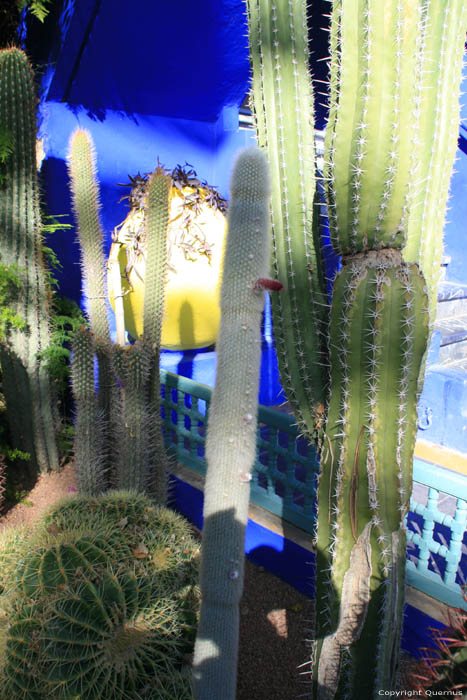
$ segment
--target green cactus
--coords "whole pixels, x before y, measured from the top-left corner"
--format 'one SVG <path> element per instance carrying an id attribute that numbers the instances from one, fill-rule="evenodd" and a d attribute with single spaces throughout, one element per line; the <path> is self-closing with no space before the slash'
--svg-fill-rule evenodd
<path id="1" fill-rule="evenodd" d="M 0 50 L 0 122 L 2 130 L 11 134 L 13 146 L 2 167 L 5 175 L 0 188 L 0 255 L 2 264 L 17 270 L 21 290 L 14 311 L 25 323 L 24 330 L 10 325 L 6 339 L 0 345 L 0 357 L 11 437 L 17 446 L 30 453 L 34 467 L 43 470 L 58 469 L 59 457 L 56 436 L 57 413 L 55 399 L 45 363 L 40 354 L 50 345 L 50 291 L 42 256 L 41 226 L 35 152 L 36 132 L 36 101 L 33 72 L 24 53 L 16 48 Z"/>
<path id="2" fill-rule="evenodd" d="M 183 655 L 192 652 L 199 602 L 196 559 L 200 546 L 191 533 L 189 524 L 180 516 L 163 507 L 154 507 L 149 499 L 135 492 L 117 491 L 94 498 L 71 496 L 50 508 L 29 537 L 5 538 L 5 548 L 17 566 L 9 566 L 4 585 L 6 601 L 0 607 L 0 688 L 0 697 L 23 698 L 87 698 L 149 698 L 171 700 L 188 700 L 192 698 L 189 677 L 182 673 Z"/>
<path id="3" fill-rule="evenodd" d="M 461 77 L 466 21 L 466 9 L 464 0 L 446 0 L 442 2 L 429 2 L 422 18 L 427 30 L 423 33 L 422 54 L 423 61 L 418 82 L 417 104 L 420 110 L 419 133 L 419 142 L 428 146 L 419 150 L 416 174 L 416 186 L 414 190 L 407 231 L 407 242 L 403 252 L 406 261 L 416 261 L 419 265 L 427 283 L 430 306 L 430 320 L 433 325 L 436 309 L 436 294 L 440 273 L 442 257 L 442 238 L 450 178 L 454 162 L 458 139 L 458 126 L 460 118 L 459 85 Z"/>
<path id="4" fill-rule="evenodd" d="M 194 680 L 196 700 L 218 698 L 235 699 L 239 617 L 239 601 L 242 593 L 244 572 L 244 534 L 247 520 L 251 474 L 256 448 L 257 404 L 261 347 L 260 325 L 264 302 L 264 287 L 269 269 L 269 208 L 270 186 L 266 159 L 258 149 L 252 148 L 243 152 L 237 160 L 231 180 L 231 200 L 228 217 L 228 232 L 220 297 L 221 321 L 217 347 L 217 365 L 216 382 L 210 407 L 206 448 L 207 472 L 205 489 L 203 543 L 200 579 L 202 602 L 194 659 Z"/>
<path id="5" fill-rule="evenodd" d="M 315 194 L 313 98 L 309 67 L 306 7 L 302 2 L 276 2 L 272 0 L 248 0 L 251 65 L 253 70 L 251 100 L 259 146 L 264 149 L 268 157 L 271 177 L 272 260 L 274 275 L 284 284 L 284 293 L 272 297 L 275 339 L 281 379 L 301 429 L 307 434 L 319 417 L 326 395 L 326 377 L 322 370 L 326 357 L 326 318 L 328 307 L 322 264 L 322 251 L 311 222 L 319 218 L 319 211 L 314 214 L 314 208 L 319 207 Z"/>
<path id="6" fill-rule="evenodd" d="M 21 599 L 13 606 L 11 621 L 4 644 L 3 697 L 20 698 L 50 698 L 61 699 L 79 697 L 83 700 L 155 697 L 168 700 L 178 697 L 189 700 L 191 696 L 189 679 L 181 673 L 182 656 L 186 649 L 183 637 L 184 625 L 179 603 L 167 597 L 154 597 L 150 580 L 125 570 L 105 571 L 99 578 L 75 580 L 63 589 L 32 604 L 26 597 Z M 159 685 L 158 693 L 148 694 L 155 685 L 155 676 Z"/>
<path id="7" fill-rule="evenodd" d="M 119 488 L 126 489 L 133 489 L 142 493 L 147 492 L 151 479 L 151 466 L 153 453 L 152 444 L 153 430 L 152 417 L 148 408 L 148 383 L 152 367 L 152 355 L 147 343 L 139 340 L 134 345 L 122 346 L 114 346 L 113 353 L 114 369 L 121 383 L 121 406 L 120 423 L 117 428 L 119 451 L 116 467 L 117 481 Z"/>
<path id="8" fill-rule="evenodd" d="M 95 390 L 94 367 L 94 342 L 92 334 L 87 328 L 83 327 L 75 333 L 73 344 L 72 377 L 72 386 L 76 404 L 76 416 L 74 449 L 75 453 L 75 467 L 78 485 L 82 494 L 92 496 L 101 493 L 107 488 L 107 476 L 108 466 L 106 433 L 109 427 L 108 421 L 99 406 Z"/>
<path id="9" fill-rule="evenodd" d="M 411 488 L 412 463 L 417 423 L 418 381 L 428 335 L 428 314 L 425 284 L 417 266 L 403 263 L 401 253 L 393 248 L 357 255 L 345 265 L 335 281 L 331 314 L 331 394 L 328 409 L 325 449 L 321 452 L 318 504 L 316 595 L 318 614 L 316 624 L 317 681 L 321 692 L 340 697 L 358 692 L 360 697 L 372 697 L 374 688 L 394 688 L 398 659 L 403 600 L 406 546 L 403 519 L 407 511 Z M 342 669 L 345 647 L 351 645 L 346 668 Z"/>
<path id="10" fill-rule="evenodd" d="M 38 532 L 26 542 L 17 569 L 14 586 L 29 599 L 50 595 L 58 589 L 68 586 L 76 578 L 95 577 L 112 561 L 118 562 L 130 559 L 131 553 L 128 545 L 122 537 L 121 529 L 116 525 L 102 521 L 93 533 L 88 526 L 78 525 L 72 530 L 65 530 L 56 534 L 51 525 L 47 530 Z"/>
<path id="11" fill-rule="evenodd" d="M 155 351 L 159 352 L 163 314 L 164 288 L 166 280 L 167 256 L 167 230 L 169 218 L 169 196 L 171 185 L 171 177 L 159 166 L 148 181 L 147 188 L 147 196 L 145 224 L 145 233 L 147 241 L 147 273 L 145 279 L 145 291 L 143 315 L 143 325 L 145 339 Z"/>
<path id="12" fill-rule="evenodd" d="M 417 399 L 421 388 L 429 325 L 428 298 L 423 272 L 427 273 L 432 319 L 441 245 L 440 234 L 457 133 L 458 97 L 467 10 L 464 0 L 389 0 L 384 3 L 367 0 L 333 0 L 330 31 L 330 113 L 326 132 L 324 181 L 331 239 L 344 264 L 334 283 L 329 324 L 329 377 L 324 369 L 319 388 L 329 383 L 326 429 L 319 417 L 319 395 L 309 391 L 296 417 L 307 424 L 304 432 L 311 437 L 318 427 L 320 469 L 318 493 L 316 598 L 317 620 L 313 659 L 313 695 L 318 698 L 373 697 L 375 688 L 394 689 L 404 597 L 405 537 L 403 522 L 411 490 Z M 258 137 L 274 168 L 288 154 L 282 105 L 297 104 L 298 67 L 296 46 L 307 42 L 306 22 L 302 22 L 301 38 L 295 17 L 305 16 L 305 0 L 292 0 L 282 5 L 271 0 L 248 0 L 254 100 Z M 289 366 L 314 359 L 321 324 L 307 326 L 317 339 L 304 348 L 296 343 L 294 325 L 303 325 L 298 315 L 285 317 L 273 305 L 273 322 L 290 349 Z M 307 258 L 290 244 L 291 235 L 274 226 L 292 260 L 278 274 L 288 289 L 310 265 Z M 286 212 L 290 199 L 288 192 L 303 162 L 299 159 L 280 171 L 284 188 L 279 206 Z M 302 379 L 282 366 L 284 386 L 294 410 Z M 303 121 L 289 116 L 290 144 L 299 139 Z M 303 70 L 301 94 L 312 90 Z M 298 303 L 309 309 L 312 289 Z"/>
<path id="13" fill-rule="evenodd" d="M 51 530 L 56 536 L 82 528 L 82 523 L 86 524 L 86 530 L 101 532 L 104 525 L 109 529 L 108 541 L 123 539 L 126 550 L 120 545 L 119 561 L 136 561 L 140 571 L 145 571 L 150 574 L 157 570 L 159 583 L 172 592 L 180 591 L 181 597 L 190 596 L 194 591 L 192 584 L 196 579 L 197 559 L 200 545 L 192 535 L 186 520 L 179 515 L 162 506 L 154 506 L 150 499 L 135 491 L 123 490 L 108 492 L 97 498 L 85 498 L 81 496 L 68 497 L 52 507 L 42 518 L 41 527 Z M 187 586 L 192 588 L 182 592 Z M 114 533 L 112 527 L 116 528 Z"/>
<path id="14" fill-rule="evenodd" d="M 91 135 L 85 130 L 77 129 L 71 137 L 68 161 L 68 169 L 72 193 L 73 206 L 77 222 L 81 256 L 81 264 L 86 293 L 90 326 L 95 338 L 94 347 L 98 362 L 98 402 L 103 418 L 109 429 L 106 434 L 106 452 L 108 479 L 113 480 L 112 459 L 116 455 L 115 445 L 111 438 L 111 427 L 115 418 L 113 413 L 118 402 L 115 380 L 112 372 L 110 350 L 111 343 L 107 309 L 105 262 L 103 246 L 103 236 L 99 214 L 100 205 L 95 150 Z"/>
<path id="15" fill-rule="evenodd" d="M 110 342 L 110 337 L 107 312 L 105 274 L 105 260 L 103 248 L 103 236 L 99 216 L 100 205 L 98 188 L 95 149 L 90 135 L 86 130 L 77 129 L 71 137 L 68 166 L 73 198 L 73 205 L 77 221 L 81 254 L 82 271 L 85 282 L 86 296 L 88 303 L 88 311 L 91 328 L 96 337 Z"/>
<path id="16" fill-rule="evenodd" d="M 102 415 L 97 417 L 94 428 L 88 422 L 82 440 L 77 428 L 77 442 L 82 441 L 92 449 L 93 442 L 85 436 L 103 432 L 104 440 L 103 448 L 100 439 L 96 441 L 97 452 L 87 460 L 88 477 L 97 468 L 96 483 L 89 482 L 84 493 L 96 495 L 108 485 L 120 488 L 131 488 L 151 494 L 155 502 L 162 504 L 166 503 L 168 462 L 164 446 L 160 413 L 160 392 L 159 359 L 167 252 L 167 229 L 169 210 L 170 177 L 159 166 L 149 180 L 147 191 L 146 235 L 148 240 L 147 265 L 148 272 L 144 308 L 145 336 L 133 346 L 112 346 L 108 327 L 102 234 L 99 218 L 99 199 L 94 150 L 90 134 L 78 129 L 72 137 L 70 145 L 69 170 L 82 254 L 82 267 L 88 295 L 90 324 L 95 337 L 93 345 L 99 368 L 98 405 Z M 78 408 L 78 418 L 83 413 Z"/>
<path id="17" fill-rule="evenodd" d="M 419 133 L 415 112 L 417 104 L 417 82 L 420 77 L 419 55 L 421 38 L 422 9 L 419 2 L 402 3 L 390 1 L 386 7 L 376 7 L 370 2 L 339 0 L 333 3 L 331 23 L 331 80 L 330 113 L 326 131 L 325 178 L 331 236 L 335 249 L 345 256 L 366 250 L 376 250 L 389 247 L 401 249 L 406 237 L 409 204 L 414 182 L 417 154 L 415 146 Z M 391 39 L 391 50 L 386 49 L 389 35 Z"/>
<path id="18" fill-rule="evenodd" d="M 145 220 L 145 232 L 147 243 L 147 255 L 143 317 L 144 340 L 152 352 L 148 389 L 149 407 L 151 419 L 151 444 L 152 448 L 150 481 L 149 488 L 156 502 L 162 504 L 166 502 L 167 492 L 167 479 L 168 463 L 164 445 L 160 412 L 160 383 L 159 362 L 167 263 L 167 237 L 169 214 L 169 196 L 171 185 L 171 177 L 159 166 L 150 178 L 147 187 L 147 206 Z"/>
<path id="19" fill-rule="evenodd" d="M 2 596 L 6 596 L 11 581 L 16 571 L 17 563 L 25 541 L 30 533 L 30 529 L 23 525 L 6 527 L 0 530 L 0 558 L 1 562 L 0 573 L 0 601 Z M 2 607 L 0 602 L 0 608 Z"/>
<path id="20" fill-rule="evenodd" d="M 79 494 L 64 497 L 47 510 L 40 523 L 46 528 L 52 524 L 60 530 L 73 528 L 84 521 L 93 523 L 103 517 L 107 520 L 118 523 L 125 519 L 125 525 L 134 526 L 143 526 L 154 512 L 154 507 L 150 499 L 140 493 L 130 490 L 108 491 L 98 497 L 91 497 Z"/>

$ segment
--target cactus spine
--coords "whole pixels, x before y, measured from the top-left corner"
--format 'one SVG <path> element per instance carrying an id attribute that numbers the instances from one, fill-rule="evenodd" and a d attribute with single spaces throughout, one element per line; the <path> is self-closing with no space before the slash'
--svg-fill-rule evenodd
<path id="1" fill-rule="evenodd" d="M 13 439 L 17 446 L 30 453 L 34 465 L 41 470 L 57 469 L 59 460 L 56 438 L 56 407 L 51 384 L 45 364 L 40 355 L 50 343 L 50 291 L 47 285 L 42 255 L 41 226 L 35 152 L 36 130 L 36 101 L 33 72 L 24 53 L 15 47 L 0 51 L 0 122 L 3 130 L 12 135 L 13 149 L 5 163 L 5 179 L 0 191 L 0 254 L 3 264 L 17 267 L 21 285 L 21 293 L 15 311 L 26 323 L 26 329 L 10 328 L 5 342 L 1 344 L 0 352 L 10 427 Z"/>
<path id="2" fill-rule="evenodd" d="M 208 467 L 205 488 L 203 541 L 200 581 L 202 596 L 201 615 L 195 647 L 194 666 L 195 696 L 197 700 L 209 700 L 222 697 L 231 700 L 235 698 L 238 647 L 239 603 L 243 587 L 244 563 L 244 534 L 247 520 L 251 474 L 256 447 L 257 403 L 261 346 L 260 325 L 265 293 L 259 281 L 267 276 L 269 268 L 269 180 L 266 160 L 260 151 L 255 148 L 244 151 L 237 160 L 231 180 L 231 199 L 228 217 L 228 231 L 220 302 L 221 321 L 217 347 L 217 374 L 209 414 L 206 453 Z"/>
<path id="3" fill-rule="evenodd" d="M 69 170 L 79 231 L 83 270 L 88 296 L 88 309 L 93 338 L 83 330 L 76 342 L 73 386 L 77 403 L 76 465 L 82 491 L 88 495 L 97 495 L 110 482 L 117 487 L 149 492 L 157 503 L 165 504 L 167 485 L 167 459 L 164 447 L 160 414 L 159 358 L 165 278 L 170 178 L 159 167 L 149 181 L 146 223 L 148 243 L 147 258 L 147 280 L 144 310 L 145 334 L 143 339 L 128 347 L 111 344 L 107 315 L 102 233 L 98 215 L 99 203 L 94 150 L 90 134 L 78 129 L 72 137 L 70 147 Z M 86 386 L 86 393 L 81 391 L 79 381 L 84 374 L 90 382 L 94 353 L 97 357 L 99 370 L 98 403 L 93 398 L 93 382 Z"/>
<path id="4" fill-rule="evenodd" d="M 372 697 L 376 689 L 394 689 L 404 594 L 405 540 L 403 523 L 411 488 L 417 400 L 421 385 L 429 322 L 427 289 L 418 265 L 428 274 L 432 314 L 437 272 L 431 277 L 431 267 L 438 268 L 442 217 L 457 134 L 458 94 L 467 12 L 465 0 L 387 0 L 333 0 L 330 33 L 331 64 L 329 117 L 326 136 L 324 180 L 332 244 L 342 258 L 343 266 L 334 283 L 329 326 L 330 394 L 328 399 L 326 430 L 320 437 L 321 452 L 318 501 L 316 595 L 317 619 L 314 651 L 313 690 L 316 698 Z M 280 5 L 268 0 L 248 0 L 255 108 L 257 116 L 258 137 L 273 163 L 283 157 L 288 147 L 281 141 L 284 128 L 275 105 L 291 90 L 292 76 L 286 86 L 283 76 L 296 70 L 294 47 L 296 26 L 292 21 L 273 26 L 279 11 L 304 12 L 304 0 L 291 0 Z M 308 261 L 291 248 L 295 261 L 284 268 L 285 284 L 295 283 L 297 268 L 304 271 Z M 316 426 L 309 406 L 301 409 L 310 436 Z M 294 338 L 293 321 L 289 318 L 280 332 Z M 276 73 L 265 69 L 271 57 L 275 59 Z M 290 349 L 299 362 L 304 348 Z M 298 378 L 293 374 L 292 406 Z M 283 231 L 283 244 L 290 246 L 290 236 Z M 284 385 L 289 394 L 290 379 L 286 371 Z M 282 174 L 291 183 L 291 167 Z M 306 42 L 306 22 L 301 40 Z M 451 80 L 445 82 L 444 66 Z M 308 295 L 302 305 L 311 304 Z M 436 222 L 428 225 L 428 216 Z"/>

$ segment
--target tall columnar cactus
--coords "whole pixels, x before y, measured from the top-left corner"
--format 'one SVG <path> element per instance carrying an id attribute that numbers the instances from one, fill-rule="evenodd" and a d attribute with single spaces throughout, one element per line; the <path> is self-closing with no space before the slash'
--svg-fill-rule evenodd
<path id="1" fill-rule="evenodd" d="M 451 173 L 458 141 L 459 103 L 458 95 L 462 66 L 466 19 L 466 0 L 446 0 L 442 2 L 430 2 L 423 17 L 426 28 L 422 41 L 422 64 L 418 82 L 417 107 L 420 111 L 419 142 L 420 148 L 414 197 L 409 216 L 406 245 L 403 250 L 404 258 L 408 261 L 417 261 L 426 279 L 429 295 L 431 324 L 436 313 L 436 290 L 439 279 L 442 254 L 442 235 Z"/>
<path id="2" fill-rule="evenodd" d="M 147 343 L 139 339 L 134 345 L 122 346 L 114 345 L 113 350 L 113 367 L 121 383 L 120 418 L 115 437 L 119 443 L 116 470 L 118 488 L 133 489 L 141 493 L 148 492 L 151 483 L 154 452 L 154 435 L 156 427 L 148 398 L 149 383 L 154 357 Z"/>
<path id="3" fill-rule="evenodd" d="M 467 14 L 466 0 L 333 0 L 330 31 L 330 110 L 326 136 L 324 180 L 332 244 L 342 258 L 342 268 L 334 282 L 329 328 L 330 393 L 327 402 L 326 430 L 320 436 L 321 453 L 318 497 L 316 595 L 317 618 L 313 678 L 315 698 L 371 697 L 379 689 L 394 689 L 404 594 L 405 540 L 403 521 L 410 495 L 417 414 L 416 409 L 428 336 L 429 316 L 426 283 L 418 265 L 428 276 L 432 315 L 441 244 L 441 229 L 457 131 L 458 93 Z M 259 139 L 274 166 L 287 152 L 280 110 L 276 107 L 293 88 L 297 72 L 297 25 L 292 21 L 277 24 L 278 12 L 304 13 L 304 1 L 248 0 L 255 109 Z M 292 263 L 282 271 L 290 285 L 310 266 L 307 257 L 291 248 Z M 286 323 L 273 307 L 275 327 L 293 341 L 295 318 Z M 309 405 L 300 408 L 309 436 L 320 425 Z M 283 181 L 292 183 L 301 161 L 281 172 Z M 314 351 L 289 344 L 297 362 Z M 284 373 L 285 390 L 292 380 L 291 404 L 295 398 L 297 377 Z M 290 245 L 290 234 L 282 232 L 283 245 Z M 310 296 L 303 296 L 303 306 L 310 306 Z M 275 72 L 266 70 L 274 58 Z M 307 42 L 305 22 L 301 42 Z M 292 127 L 299 138 L 300 123 Z M 284 209 L 290 197 L 282 194 Z"/>
<path id="4" fill-rule="evenodd" d="M 403 525 L 411 489 L 412 463 L 416 429 L 419 372 L 426 348 L 428 332 L 428 314 L 425 284 L 417 266 L 403 263 L 401 253 L 395 249 L 384 249 L 355 256 L 344 265 L 334 284 L 330 326 L 331 342 L 331 394 L 328 410 L 325 444 L 321 454 L 318 507 L 316 593 L 317 614 L 316 637 L 318 697 L 347 696 L 372 697 L 375 689 L 393 688 L 397 669 L 404 590 L 406 543 Z"/>
<path id="5" fill-rule="evenodd" d="M 0 254 L 2 265 L 16 266 L 21 284 L 21 292 L 15 311 L 26 323 L 24 330 L 11 327 L 5 341 L 0 346 L 0 356 L 3 372 L 3 382 L 12 437 L 18 448 L 30 452 L 34 464 L 41 470 L 58 468 L 59 457 L 56 439 L 56 408 L 51 383 L 41 353 L 48 347 L 50 340 L 50 290 L 47 284 L 42 254 L 41 226 L 35 152 L 36 136 L 36 101 L 33 72 L 24 53 L 16 48 L 0 50 L 0 123 L 2 130 L 11 135 L 13 148 L 4 165 L 5 177 L 0 190 Z"/>
<path id="6" fill-rule="evenodd" d="M 78 231 L 81 254 L 81 264 L 87 299 L 87 307 L 91 329 L 95 337 L 95 349 L 98 361 L 98 401 L 105 421 L 110 428 L 114 418 L 112 414 L 117 398 L 115 380 L 111 369 L 110 340 L 106 299 L 106 287 L 105 260 L 103 248 L 103 235 L 99 215 L 100 206 L 94 145 L 90 133 L 78 128 L 71 137 L 68 167 L 73 197 L 73 206 L 78 226 Z M 110 438 L 110 431 L 107 431 L 107 454 L 109 470 L 113 444 Z"/>
<path id="7" fill-rule="evenodd" d="M 272 197 L 271 203 L 273 244 L 272 257 L 274 273 L 284 283 L 284 293 L 272 297 L 276 346 L 282 382 L 287 389 L 287 395 L 302 429 L 306 432 L 319 421 L 325 399 L 326 378 L 323 369 L 326 343 L 325 328 L 328 303 L 326 296 L 321 246 L 315 238 L 312 224 L 315 195 L 315 161 L 312 88 L 309 72 L 309 57 L 306 6 L 303 2 L 278 2 L 274 0 L 248 0 L 249 30 L 253 73 L 251 103 L 254 114 L 259 146 L 267 153 L 271 175 Z"/>
<path id="8" fill-rule="evenodd" d="M 167 231 L 169 219 L 169 196 L 171 185 L 171 177 L 159 166 L 150 178 L 147 187 L 147 213 L 145 219 L 145 234 L 147 242 L 147 255 L 143 317 L 144 338 L 158 354 L 160 350 L 162 322 L 163 318 L 164 287 L 166 282 L 167 264 Z"/>
<path id="9" fill-rule="evenodd" d="M 200 581 L 202 596 L 201 615 L 195 648 L 194 665 L 195 696 L 197 700 L 210 700 L 221 697 L 230 700 L 235 699 L 239 619 L 239 601 L 242 593 L 244 572 L 244 534 L 247 520 L 251 474 L 256 448 L 257 402 L 261 347 L 260 324 L 264 301 L 264 282 L 269 270 L 269 204 L 270 188 L 266 159 L 257 148 L 247 150 L 239 156 L 232 176 L 227 239 L 220 299 L 221 321 L 217 347 L 217 375 L 209 414 L 206 453 L 208 466 L 205 489 L 203 543 Z"/>
<path id="10" fill-rule="evenodd" d="M 83 474 L 82 491 L 93 496 L 105 488 L 104 476 L 107 471 L 107 485 L 148 492 L 158 504 L 165 504 L 167 487 L 167 458 L 164 446 L 160 413 L 160 393 L 159 360 L 167 252 L 170 177 L 158 166 L 148 184 L 146 225 L 147 247 L 147 270 L 144 309 L 145 337 L 131 346 L 112 345 L 108 325 L 105 284 L 105 267 L 102 232 L 99 219 L 99 197 L 93 144 L 89 133 L 78 129 L 73 135 L 70 144 L 69 171 L 78 226 L 83 271 L 88 297 L 88 309 L 93 339 L 83 331 L 77 343 L 87 343 L 87 350 L 97 356 L 99 372 L 97 405 L 90 392 L 84 397 L 74 379 L 73 384 L 77 407 L 76 454 L 78 473 Z M 90 378 L 91 357 L 80 353 L 74 359 L 74 374 L 79 377 L 83 374 Z M 90 419 L 94 410 L 95 420 Z"/>
<path id="11" fill-rule="evenodd" d="M 105 268 L 105 260 L 103 248 L 103 236 L 99 216 L 100 203 L 95 158 L 95 151 L 90 134 L 86 131 L 79 129 L 73 133 L 70 143 L 70 152 L 68 162 L 68 166 L 73 196 L 73 204 L 78 226 L 82 268 L 85 285 L 91 329 L 97 338 L 110 341 L 106 301 Z"/>
<path id="12" fill-rule="evenodd" d="M 72 386 L 76 404 L 75 438 L 74 445 L 76 475 L 79 489 L 84 495 L 93 496 L 103 492 L 107 488 L 108 464 L 107 443 L 106 434 L 109 429 L 109 423 L 99 406 L 95 390 L 94 365 L 95 352 L 93 335 L 87 328 L 83 327 L 76 332 L 73 343 L 72 378 Z"/>
<path id="13" fill-rule="evenodd" d="M 151 489 L 157 502 L 164 503 L 166 499 L 167 471 L 168 465 L 164 448 L 160 410 L 160 382 L 159 363 L 164 302 L 164 292 L 167 268 L 167 240 L 169 213 L 169 196 L 171 185 L 171 177 L 158 167 L 148 182 L 147 191 L 147 208 L 145 220 L 145 229 L 147 244 L 147 252 L 143 316 L 144 341 L 152 355 L 148 378 L 148 398 L 150 403 L 152 451 L 151 463 L 153 468 Z"/>

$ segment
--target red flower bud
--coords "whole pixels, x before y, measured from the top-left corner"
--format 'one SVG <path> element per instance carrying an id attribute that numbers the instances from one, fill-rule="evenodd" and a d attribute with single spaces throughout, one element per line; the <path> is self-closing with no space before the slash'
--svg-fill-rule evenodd
<path id="1" fill-rule="evenodd" d="M 262 289 L 272 291 L 279 291 L 283 289 L 283 285 L 280 281 L 267 278 L 259 278 L 255 284 L 255 289 L 259 290 Z"/>

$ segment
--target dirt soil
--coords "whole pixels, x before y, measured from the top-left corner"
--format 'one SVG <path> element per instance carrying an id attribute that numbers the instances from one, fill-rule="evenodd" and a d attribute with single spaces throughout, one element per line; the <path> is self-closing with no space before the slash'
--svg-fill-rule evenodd
<path id="1" fill-rule="evenodd" d="M 240 606 L 240 637 L 237 700 L 292 700 L 306 693 L 305 678 L 299 673 L 310 667 L 298 669 L 308 658 L 308 646 L 305 640 L 308 619 L 311 615 L 311 601 L 300 593 L 265 570 L 246 561 L 244 594 Z M 60 498 L 77 490 L 72 463 L 57 472 L 41 475 L 28 492 L 23 502 L 9 507 L 6 513 L 0 520 L 0 528 L 18 524 L 33 524 L 43 510 Z"/>

